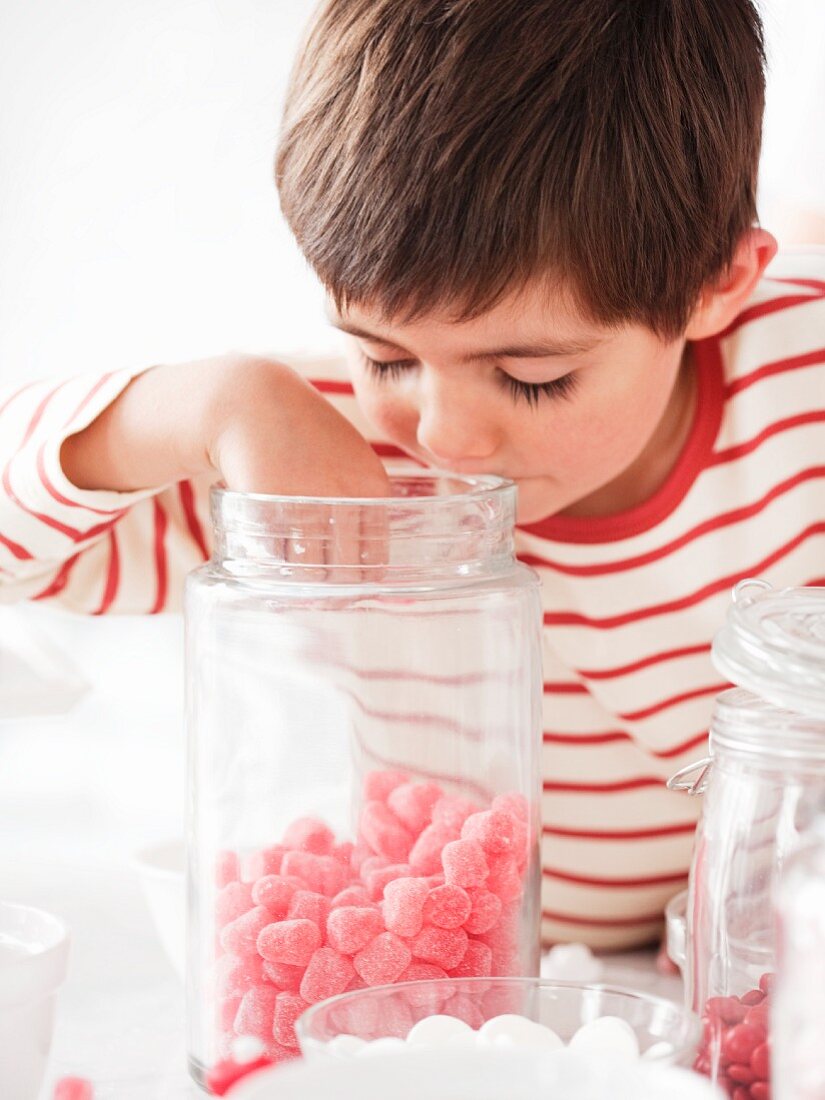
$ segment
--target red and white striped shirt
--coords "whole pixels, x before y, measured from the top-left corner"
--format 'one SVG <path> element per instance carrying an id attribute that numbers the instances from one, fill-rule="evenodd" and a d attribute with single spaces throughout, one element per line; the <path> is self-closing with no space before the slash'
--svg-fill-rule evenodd
<path id="1" fill-rule="evenodd" d="M 663 905 L 684 884 L 699 803 L 666 790 L 665 781 L 677 769 L 702 755 L 714 696 L 724 686 L 709 660 L 710 639 L 725 615 L 732 584 L 758 574 L 777 586 L 825 583 L 825 250 L 810 249 L 779 257 L 740 316 L 720 336 L 694 345 L 699 407 L 687 443 L 664 485 L 646 502 L 618 515 L 588 519 L 557 516 L 518 529 L 518 554 L 542 575 L 544 611 L 544 672 L 543 929 L 546 940 L 577 939 L 607 948 L 639 944 L 658 933 Z M 183 576 L 210 554 L 207 480 L 134 493 L 79 491 L 63 476 L 58 456 L 63 439 L 90 423 L 138 372 L 123 370 L 99 377 L 35 383 L 0 397 L 0 595 L 5 602 L 28 598 L 94 614 L 122 611 L 154 613 L 179 607 Z M 330 360 L 298 365 L 369 438 L 342 363 Z M 379 454 L 393 451 L 376 440 Z"/>

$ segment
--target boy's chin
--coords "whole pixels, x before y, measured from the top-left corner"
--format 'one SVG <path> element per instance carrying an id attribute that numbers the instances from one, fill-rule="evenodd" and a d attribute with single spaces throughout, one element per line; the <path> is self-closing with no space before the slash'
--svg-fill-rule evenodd
<path id="1" fill-rule="evenodd" d="M 566 502 L 562 500 L 557 486 L 554 486 L 550 480 L 545 478 L 528 478 L 516 481 L 518 488 L 517 513 L 516 522 L 521 525 L 527 525 L 535 523 L 554 515 L 564 507 Z"/>

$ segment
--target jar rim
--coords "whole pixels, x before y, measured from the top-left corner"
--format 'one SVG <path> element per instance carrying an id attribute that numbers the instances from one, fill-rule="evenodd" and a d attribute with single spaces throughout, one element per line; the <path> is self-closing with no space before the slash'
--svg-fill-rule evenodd
<path id="1" fill-rule="evenodd" d="M 429 508 L 454 504 L 460 499 L 472 500 L 483 497 L 508 496 L 516 491 L 515 481 L 493 475 L 467 475 L 431 468 L 419 471 L 401 470 L 388 465 L 387 470 L 392 483 L 430 482 L 463 483 L 468 487 L 465 491 L 427 495 L 401 494 L 379 497 L 323 497 L 308 495 L 292 495 L 251 493 L 228 489 L 221 483 L 212 486 L 211 493 L 215 500 L 245 500 L 263 503 L 333 507 L 338 505 L 363 508 L 397 506 L 406 500 Z"/>
<path id="2" fill-rule="evenodd" d="M 710 745 L 712 752 L 717 749 L 739 751 L 777 761 L 825 761 L 825 720 L 777 705 L 745 689 L 736 687 L 726 690 L 717 697 L 711 722 Z"/>

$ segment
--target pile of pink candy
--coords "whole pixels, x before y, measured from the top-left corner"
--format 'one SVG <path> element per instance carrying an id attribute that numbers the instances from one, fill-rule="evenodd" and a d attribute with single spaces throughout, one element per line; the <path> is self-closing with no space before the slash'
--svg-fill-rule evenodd
<path id="1" fill-rule="evenodd" d="M 222 1057 L 229 1058 L 235 1038 L 250 1035 L 263 1042 L 267 1058 L 275 1063 L 298 1055 L 294 1023 L 310 1004 L 347 991 L 391 983 L 428 979 L 516 975 L 520 972 L 518 920 L 531 844 L 527 801 L 519 794 L 500 795 L 485 807 L 398 772 L 376 771 L 365 776 L 362 809 L 356 842 L 337 842 L 331 830 L 319 819 L 301 818 L 288 827 L 281 842 L 240 861 L 236 853 L 224 852 L 219 860 L 216 921 L 220 936 L 216 988 Z"/>
<path id="2" fill-rule="evenodd" d="M 759 988 L 748 991 L 742 996 L 713 997 L 708 999 L 703 1016 L 703 1037 L 694 1067 L 697 1071 L 710 1075 L 715 1054 L 718 1061 L 717 1082 L 733 1100 L 771 1100 L 770 1080 L 769 1001 L 773 976 L 767 972 L 760 979 Z"/>

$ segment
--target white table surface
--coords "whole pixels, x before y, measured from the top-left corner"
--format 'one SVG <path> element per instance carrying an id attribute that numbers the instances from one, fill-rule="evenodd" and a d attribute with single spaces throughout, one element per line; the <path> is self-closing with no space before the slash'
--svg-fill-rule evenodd
<path id="1" fill-rule="evenodd" d="M 67 717 L 0 722 L 0 897 L 39 906 L 62 916 L 72 927 L 70 974 L 60 995 L 53 1047 L 41 1100 L 50 1100 L 55 1080 L 69 1074 L 90 1078 L 95 1087 L 95 1100 L 171 1100 L 204 1096 L 188 1080 L 185 1066 L 182 987 L 163 953 L 129 861 L 134 849 L 182 833 L 183 754 L 180 622 L 177 618 L 93 622 L 37 613 L 34 622 L 68 650 L 93 687 Z M 608 958 L 606 979 L 680 999 L 680 982 L 656 974 L 651 952 Z"/>

